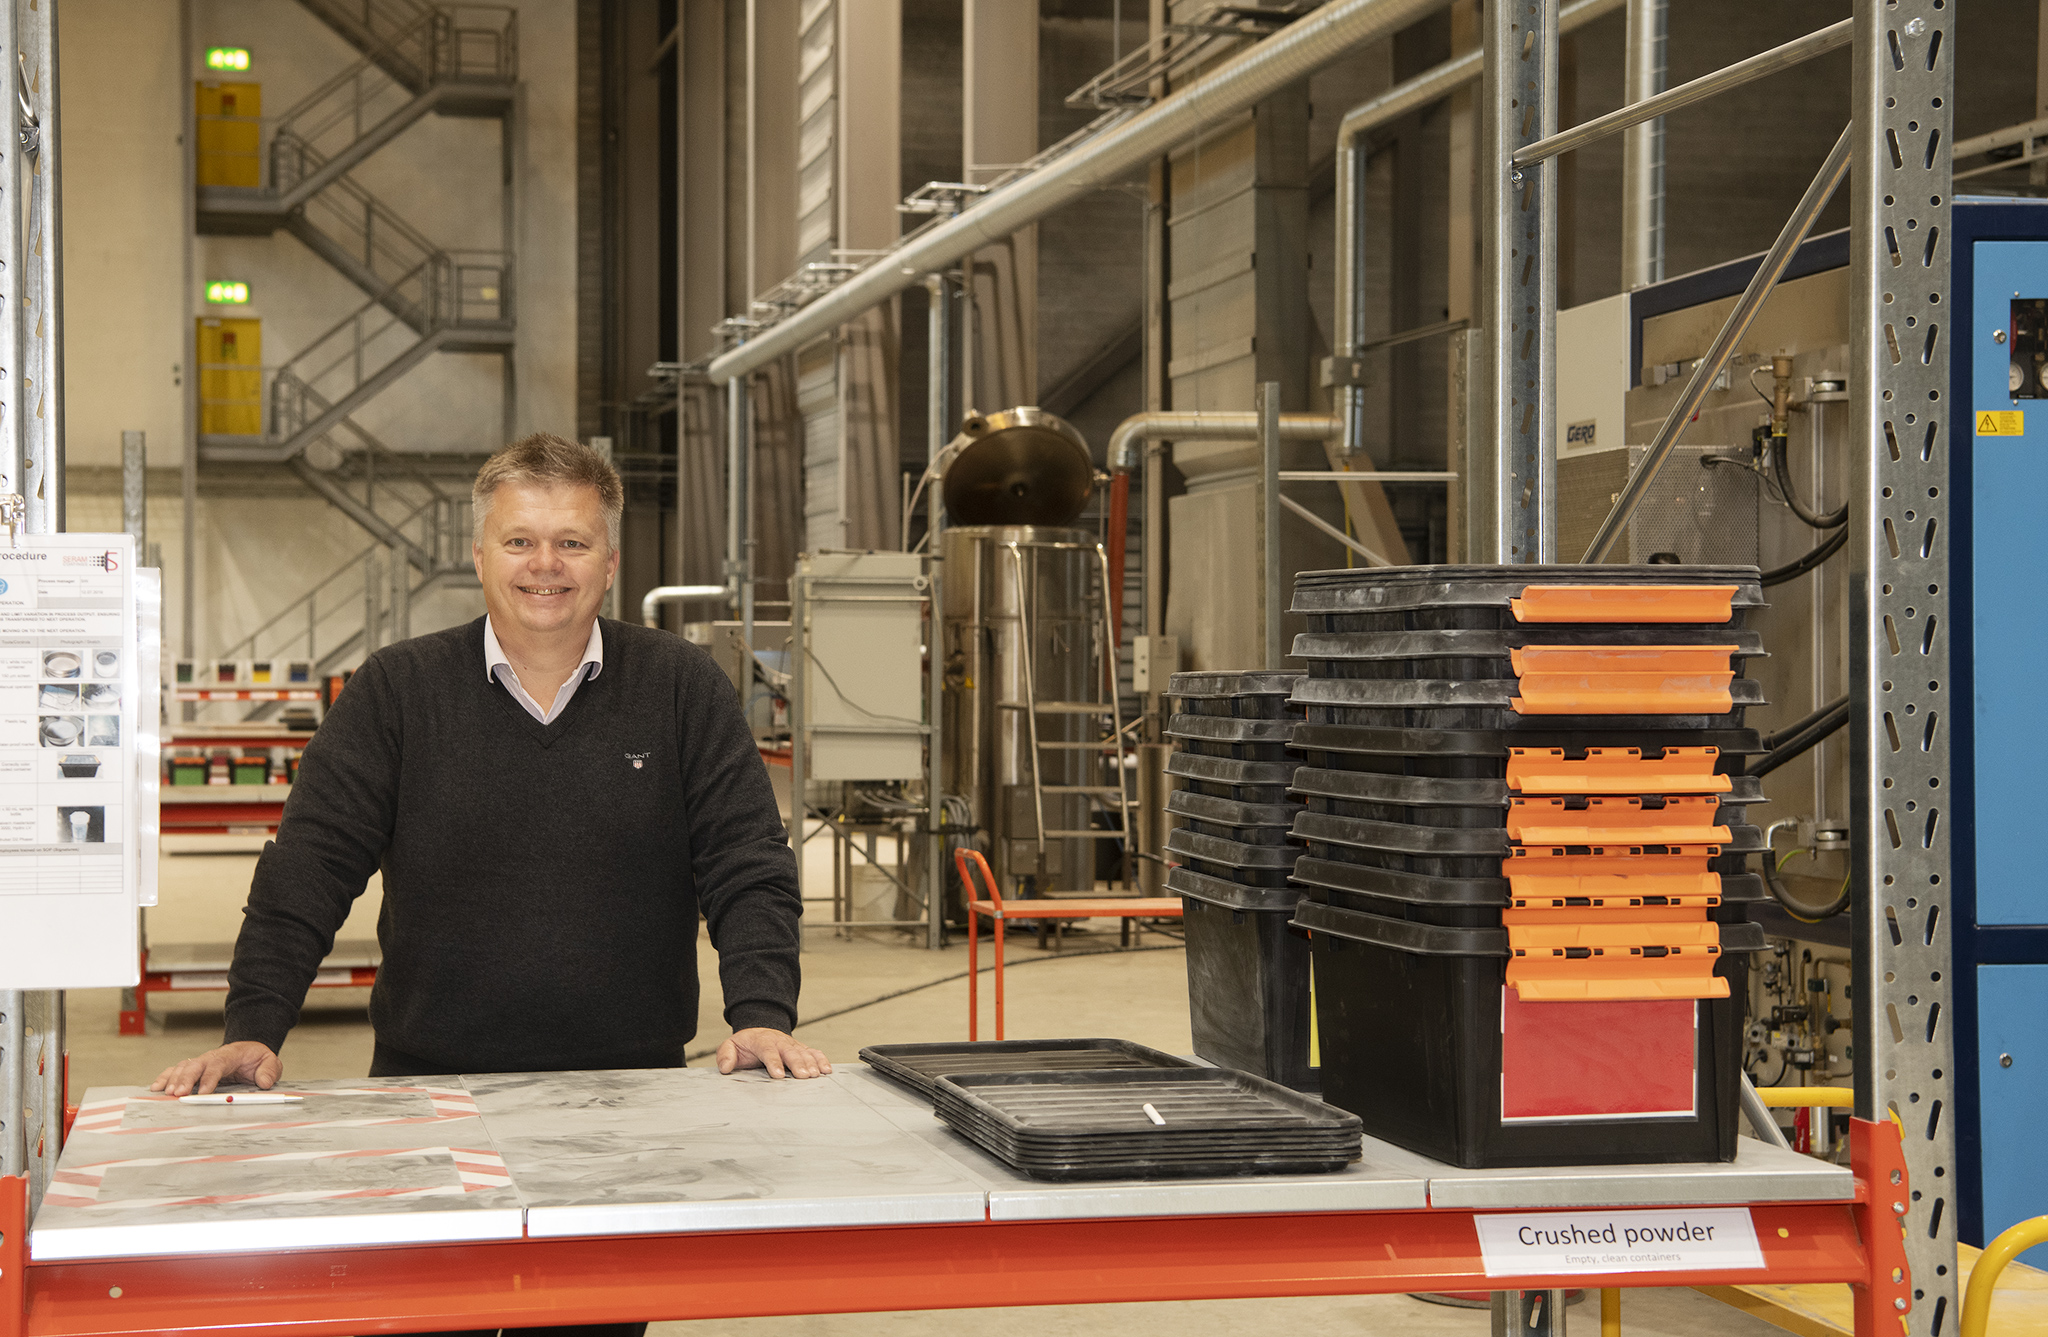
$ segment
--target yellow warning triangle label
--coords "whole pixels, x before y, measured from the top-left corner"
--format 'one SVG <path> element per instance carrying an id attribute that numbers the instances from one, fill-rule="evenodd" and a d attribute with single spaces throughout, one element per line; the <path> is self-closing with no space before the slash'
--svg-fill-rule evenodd
<path id="1" fill-rule="evenodd" d="M 1976 414 L 1975 435 L 1980 436 L 2024 436 L 2024 411 L 1981 411 Z"/>

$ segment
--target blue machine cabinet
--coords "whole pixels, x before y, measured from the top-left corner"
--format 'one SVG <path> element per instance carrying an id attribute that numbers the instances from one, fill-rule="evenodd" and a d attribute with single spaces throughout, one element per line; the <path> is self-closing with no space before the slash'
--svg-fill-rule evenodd
<path id="1" fill-rule="evenodd" d="M 2048 1213 L 2048 1083 L 2048 805 L 2048 602 L 2048 318 L 2048 200 L 1958 199 L 1952 211 L 1955 309 L 1940 324 L 1950 340 L 1954 409 L 1950 414 L 1953 617 L 1966 633 L 1951 643 L 1954 686 L 1971 707 L 1958 719 L 1913 720 L 1901 733 L 1900 746 L 1915 746 L 1927 728 L 1950 728 L 1955 784 L 1954 991 L 1956 1109 L 1906 1115 L 1954 1119 L 1958 1151 L 1959 1238 L 1980 1245 L 2016 1221 Z M 1757 269 L 1756 256 L 1641 288 L 1630 295 L 1631 366 L 1641 367 L 1645 319 L 1739 294 Z M 1799 248 L 1787 271 L 1788 280 L 1849 265 L 1848 233 L 1815 236 Z M 1766 931 L 1848 946 L 1846 920 L 1803 926 L 1765 908 Z M 1900 355 L 1917 355 L 1927 332 L 1916 327 Z M 2026 1255 L 2034 1266 L 2048 1267 L 2048 1245 Z M 1900 449 L 1926 449 L 1925 440 L 1901 440 Z"/>
<path id="2" fill-rule="evenodd" d="M 1955 614 L 1968 634 L 1955 643 L 1953 669 L 1970 705 L 1953 741 L 1963 827 L 1956 832 L 1955 971 L 1959 1235 L 1978 1245 L 2018 1221 L 2048 1212 L 2048 1145 L 2037 1130 L 2048 1105 L 2048 1032 L 2041 1015 L 2048 998 L 2048 861 L 2043 858 L 2039 770 L 2048 765 L 2048 201 L 1958 200 L 1953 213 L 1955 267 L 1952 384 L 1969 392 L 1952 415 L 1954 549 Z M 2048 1266 L 2046 1247 L 2029 1252 L 2028 1263 Z"/>

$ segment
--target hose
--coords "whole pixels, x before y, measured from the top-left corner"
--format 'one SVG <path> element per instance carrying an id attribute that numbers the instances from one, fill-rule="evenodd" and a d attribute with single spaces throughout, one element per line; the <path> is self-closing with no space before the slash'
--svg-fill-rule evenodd
<path id="1" fill-rule="evenodd" d="M 1768 587 L 1783 584 L 1807 574 L 1825 562 L 1846 545 L 1848 534 L 1847 525 L 1836 528 L 1832 534 L 1811 551 L 1790 563 L 1762 572 L 1760 579 L 1761 586 Z"/>
<path id="2" fill-rule="evenodd" d="M 1779 880 L 1778 874 L 1783 863 L 1798 853 L 1812 853 L 1804 848 L 1794 848 L 1780 858 L 1772 857 L 1776 851 L 1767 851 L 1763 864 L 1763 877 L 1768 890 L 1781 907 L 1794 918 L 1809 923 L 1816 923 L 1844 912 L 1849 906 L 1851 879 L 1846 877 L 1838 890 L 1827 901 L 1816 903 L 1802 900 Z"/>
<path id="3" fill-rule="evenodd" d="M 1849 719 L 1850 705 L 1848 698 L 1844 697 L 1831 705 L 1819 718 L 1810 723 L 1803 721 L 1794 727 L 1798 732 L 1791 732 L 1748 767 L 1747 774 L 1760 777 L 1795 759 L 1844 726 Z"/>
<path id="4" fill-rule="evenodd" d="M 1762 741 L 1765 752 L 1774 751 L 1846 704 L 1850 698 L 1846 695 L 1819 707 L 1798 721 L 1764 737 Z"/>
<path id="5" fill-rule="evenodd" d="M 1788 506 L 1801 521 L 1816 529 L 1835 529 L 1845 525 L 1848 517 L 1848 502 L 1833 511 L 1823 514 L 1816 514 L 1806 509 L 1794 489 L 1790 476 L 1784 436 L 1772 438 L 1772 452 L 1776 479 L 1781 493 Z"/>

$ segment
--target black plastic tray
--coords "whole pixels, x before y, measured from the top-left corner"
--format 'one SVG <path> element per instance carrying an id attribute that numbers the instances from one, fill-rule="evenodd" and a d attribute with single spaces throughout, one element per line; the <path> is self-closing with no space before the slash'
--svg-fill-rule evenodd
<path id="1" fill-rule="evenodd" d="M 1760 632 L 1733 629 L 1726 624 L 1601 624 L 1597 626 L 1560 626 L 1553 624 L 1526 624 L 1508 628 L 1360 632 L 1314 631 L 1298 634 L 1291 648 L 1292 657 L 1303 660 L 1429 661 L 1464 659 L 1509 661 L 1511 650 L 1537 646 L 1681 646 L 1734 644 L 1737 661 L 1766 654 Z"/>
<path id="2" fill-rule="evenodd" d="M 1249 803 L 1183 790 L 1174 790 L 1167 795 L 1166 810 L 1170 813 L 1193 820 L 1243 829 L 1262 827 L 1289 827 L 1302 806 L 1299 802 L 1264 804 Z"/>
<path id="3" fill-rule="evenodd" d="M 1293 701 L 1304 706 L 1339 706 L 1411 709 L 1438 709 L 1511 708 L 1510 703 L 1520 695 L 1518 678 L 1453 679 L 1447 678 L 1336 678 L 1309 676 L 1297 686 Z M 1765 705 L 1761 683 L 1736 677 L 1729 684 L 1734 714 L 1747 707 Z M 1549 720 L 1580 717 L 1554 715 L 1516 715 L 1516 720 L 1535 723 L 1502 726 L 1507 728 L 1540 727 Z M 1605 720 L 1609 716 L 1583 716 Z"/>
<path id="4" fill-rule="evenodd" d="M 1356 725 L 1305 721 L 1297 725 L 1292 740 L 1296 748 L 1402 757 L 1471 757 L 1497 759 L 1504 765 L 1508 748 L 1564 748 L 1570 757 L 1583 758 L 1588 747 L 1638 747 L 1659 751 L 1666 747 L 1714 746 L 1721 750 L 1723 767 L 1736 767 L 1736 758 L 1765 751 L 1757 730 L 1744 728 L 1718 730 L 1674 729 L 1667 725 L 1630 731 L 1627 738 L 1617 738 L 1612 729 L 1527 729 L 1503 730 Z"/>
<path id="5" fill-rule="evenodd" d="M 956 1073 L 988 1073 L 1155 1068 L 1185 1069 L 1195 1066 L 1185 1059 L 1121 1039 L 1094 1038 L 973 1042 L 952 1042 L 874 1045 L 859 1050 L 858 1058 L 877 1072 L 931 1097 L 936 1094 L 939 1078 Z"/>
<path id="6" fill-rule="evenodd" d="M 1274 671 L 1230 671 L 1226 672 L 1183 672 L 1170 675 L 1167 689 L 1168 695 L 1180 698 L 1215 698 L 1232 699 L 1260 696 L 1286 696 L 1300 674 Z"/>
<path id="7" fill-rule="evenodd" d="M 1140 1070 L 1052 1073 L 971 1074 L 941 1079 L 935 1110 L 947 1123 L 1025 1173 L 1048 1179 L 1168 1178 L 1337 1171 L 1358 1158 L 1360 1127 L 1356 1117 L 1272 1082 L 1231 1070 L 1208 1068 L 1177 1071 Z M 1167 1122 L 1156 1126 L 1143 1110 L 1150 1102 Z"/>
<path id="8" fill-rule="evenodd" d="M 1224 742 L 1261 742 L 1288 743 L 1296 720 L 1289 719 L 1226 717 L 1186 714 L 1173 714 L 1169 719 L 1164 733 L 1169 738 Z"/>
<path id="9" fill-rule="evenodd" d="M 1186 866 L 1170 867 L 1165 881 L 1168 890 L 1215 907 L 1241 913 L 1263 913 L 1291 911 L 1305 893 L 1297 886 L 1271 887 L 1254 887 L 1206 875 Z"/>
<path id="10" fill-rule="evenodd" d="M 1743 610 L 1767 606 L 1756 566 L 1575 564 L 1530 565 L 1522 566 L 1447 565 L 1364 569 L 1352 568 L 1297 573 L 1292 611 L 1301 612 L 1457 607 L 1499 607 L 1506 613 L 1509 599 L 1519 598 L 1530 585 L 1736 585 L 1732 607 L 1738 620 Z"/>
<path id="11" fill-rule="evenodd" d="M 1268 870 L 1291 868 L 1300 850 L 1290 845 L 1275 846 L 1250 844 L 1202 834 L 1186 828 L 1178 828 L 1168 833 L 1166 847 L 1168 852 L 1206 862 L 1236 868 Z"/>
<path id="12" fill-rule="evenodd" d="M 1245 761 L 1199 755 L 1177 751 L 1168 756 L 1165 769 L 1167 774 L 1183 778 L 1236 786 L 1276 786 L 1283 791 L 1292 777 L 1294 766 L 1292 762 Z"/>
<path id="13" fill-rule="evenodd" d="M 1296 862 L 1291 878 L 1300 885 L 1332 892 L 1355 894 L 1423 906 L 1504 908 L 1509 902 L 1509 882 L 1503 877 L 1451 877 L 1378 868 L 1303 854 Z"/>

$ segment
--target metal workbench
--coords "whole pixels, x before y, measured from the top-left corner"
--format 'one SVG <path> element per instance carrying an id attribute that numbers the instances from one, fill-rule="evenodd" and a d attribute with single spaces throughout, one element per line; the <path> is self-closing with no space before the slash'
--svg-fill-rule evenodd
<path id="1" fill-rule="evenodd" d="M 1890 1208 L 1899 1146 L 1891 1125 L 1859 1124 L 1859 1171 L 1845 1170 L 1745 1138 L 1733 1164 L 1458 1171 L 1367 1138 L 1361 1161 L 1337 1175 L 1054 1184 L 1021 1177 L 936 1121 L 925 1101 L 855 1064 L 805 1082 L 695 1070 L 543 1074 L 294 1084 L 303 1105 L 187 1106 L 133 1087 L 89 1090 L 43 1206 L 27 1232 L 20 1179 L 0 1180 L 0 1336 L 263 1327 L 303 1334 L 1045 1303 L 1545 1286 L 1558 1279 L 1488 1277 L 1479 1256 L 1473 1216 L 1491 1210 L 1710 1204 L 1748 1206 L 1767 1262 L 1762 1271 L 1575 1276 L 1572 1285 L 1678 1285 L 1747 1282 L 1876 1281 L 1902 1255 Z"/>

